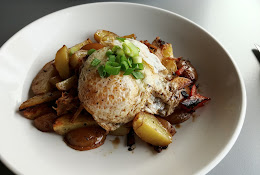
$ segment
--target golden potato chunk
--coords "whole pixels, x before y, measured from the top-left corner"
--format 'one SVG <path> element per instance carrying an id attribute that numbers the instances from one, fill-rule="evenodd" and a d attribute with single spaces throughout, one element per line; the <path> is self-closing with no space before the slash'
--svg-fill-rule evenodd
<path id="1" fill-rule="evenodd" d="M 22 103 L 19 108 L 20 111 L 26 108 L 47 102 L 53 101 L 57 99 L 61 96 L 61 92 L 60 91 L 56 91 L 54 92 L 49 92 L 44 94 L 38 95 L 35 96 Z"/>
<path id="2" fill-rule="evenodd" d="M 104 47 L 104 45 L 97 43 L 91 43 L 86 45 L 81 49 L 88 50 L 93 49 L 98 50 Z"/>
<path id="3" fill-rule="evenodd" d="M 34 94 L 36 95 L 45 93 L 50 91 L 54 88 L 53 87 L 49 82 L 49 79 L 54 76 L 58 74 L 58 73 L 53 64 L 54 62 L 55 61 L 51 61 L 46 64 L 45 65 L 36 76 L 33 80 L 32 83 L 31 88 Z"/>
<path id="4" fill-rule="evenodd" d="M 166 42 L 160 39 L 160 37 L 156 37 L 156 39 L 152 42 L 152 46 L 153 44 L 156 48 L 155 55 L 157 55 L 160 60 L 162 60 L 162 58 L 168 57 L 172 57 L 172 58 L 174 57 L 173 52 L 172 45 L 170 43 L 166 43 Z"/>
<path id="5" fill-rule="evenodd" d="M 127 38 L 136 39 L 137 38 L 135 34 L 132 34 L 128 35 L 122 36 L 122 38 Z"/>
<path id="6" fill-rule="evenodd" d="M 76 52 L 71 56 L 69 61 L 72 68 L 74 69 L 80 66 L 80 64 L 81 66 L 83 62 L 83 58 L 87 56 L 88 52 L 87 50 L 80 50 Z"/>
<path id="7" fill-rule="evenodd" d="M 57 76 L 52 77 L 49 79 L 49 83 L 53 86 L 56 87 L 56 84 L 62 81 L 61 77 L 59 75 Z"/>
<path id="8" fill-rule="evenodd" d="M 39 130 L 43 132 L 53 132 L 53 123 L 57 117 L 56 113 L 52 112 L 51 113 L 45 114 L 37 118 L 33 121 L 34 126 Z"/>
<path id="9" fill-rule="evenodd" d="M 172 57 L 173 58 L 174 57 L 173 53 L 172 44 L 168 43 L 165 43 L 162 47 L 162 52 L 164 57 Z"/>
<path id="10" fill-rule="evenodd" d="M 155 146 L 165 146 L 169 145 L 172 141 L 172 136 L 167 129 L 163 127 L 163 126 L 155 116 L 151 114 L 143 112 L 141 112 L 137 114 L 133 121 L 133 128 L 135 132 L 140 138 L 146 142 L 151 144 Z"/>
<path id="11" fill-rule="evenodd" d="M 42 104 L 40 104 L 35 106 L 29 107 L 23 110 L 22 112 L 24 117 L 28 119 L 33 120 L 42 115 L 45 114 L 49 113 L 54 111 L 54 110 L 51 105 L 52 104 L 44 103 Z"/>
<path id="12" fill-rule="evenodd" d="M 81 114 L 73 121 L 75 122 L 71 122 L 71 120 L 73 116 L 72 114 L 67 114 L 62 116 L 58 118 L 57 118 L 53 125 L 53 128 L 55 132 L 61 135 L 64 135 L 70 131 L 75 129 L 83 127 L 88 126 L 98 125 L 94 120 L 91 115 L 87 115 Z"/>
<path id="13" fill-rule="evenodd" d="M 172 136 L 176 133 L 176 131 L 172 124 L 166 120 L 162 118 L 158 117 L 157 118 L 159 121 L 163 126 L 163 127 L 167 129 Z"/>
<path id="14" fill-rule="evenodd" d="M 87 44 L 92 43 L 92 42 L 88 37 L 88 39 L 78 44 L 77 44 L 74 46 L 68 49 L 69 56 L 70 55 L 71 55 L 78 51 L 84 46 Z"/>
<path id="15" fill-rule="evenodd" d="M 177 66 L 176 62 L 173 58 L 169 57 L 164 57 L 164 59 L 163 57 L 161 61 L 162 63 L 166 68 L 169 72 L 169 73 L 174 74 L 177 70 Z"/>
<path id="16" fill-rule="evenodd" d="M 115 37 L 119 37 L 118 35 L 112 32 L 104 30 L 97 30 L 95 34 L 94 35 L 94 39 L 99 43 L 105 46 L 107 46 L 111 45 L 111 43 L 117 38 Z"/>
<path id="17" fill-rule="evenodd" d="M 57 89 L 61 91 L 66 91 L 70 89 L 74 86 L 75 87 L 77 87 L 77 80 L 78 80 L 76 75 L 73 76 L 67 79 L 57 83 L 56 84 Z"/>
<path id="18" fill-rule="evenodd" d="M 66 46 L 64 45 L 62 48 L 57 51 L 55 59 L 55 66 L 58 72 L 62 79 L 66 79 L 70 77 L 69 59 L 68 50 Z"/>

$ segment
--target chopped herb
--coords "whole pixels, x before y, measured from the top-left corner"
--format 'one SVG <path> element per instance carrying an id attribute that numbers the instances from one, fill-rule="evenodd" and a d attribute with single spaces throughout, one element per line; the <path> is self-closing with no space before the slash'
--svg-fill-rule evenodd
<path id="1" fill-rule="evenodd" d="M 144 77 L 144 76 L 141 72 L 137 72 L 135 71 L 131 73 L 133 74 L 132 75 L 137 79 L 143 79 Z"/>
<path id="2" fill-rule="evenodd" d="M 95 58 L 94 58 L 91 63 L 91 66 L 95 66 L 94 67 L 100 64 L 101 62 L 99 59 Z"/>
<path id="3" fill-rule="evenodd" d="M 117 37 L 116 39 L 120 41 L 120 42 L 124 42 L 126 39 L 127 38 L 123 38 Z"/>
<path id="4" fill-rule="evenodd" d="M 89 51 L 88 49 L 88 55 L 90 55 L 97 50 L 93 49 L 90 49 Z"/>

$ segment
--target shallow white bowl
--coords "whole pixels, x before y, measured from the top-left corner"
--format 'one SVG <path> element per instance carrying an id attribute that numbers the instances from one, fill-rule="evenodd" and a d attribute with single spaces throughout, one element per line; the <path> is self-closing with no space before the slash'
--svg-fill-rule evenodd
<path id="1" fill-rule="evenodd" d="M 0 135 L 1 141 L 0 148 L 1 160 L 13 171 L 20 174 L 112 174 L 148 174 L 152 175 L 160 173 L 164 175 L 171 174 L 205 174 L 213 168 L 228 153 L 238 136 L 244 120 L 246 105 L 245 88 L 237 67 L 230 56 L 216 40 L 202 28 L 190 21 L 174 13 L 153 7 L 143 5 L 124 3 L 93 3 L 74 7 L 59 11 L 37 20 L 20 31 L 4 44 L 0 51 L 0 87 L 1 93 L 0 104 Z M 53 59 L 57 50 L 64 44 L 71 46 L 91 36 L 98 29 L 104 29 L 112 31 L 120 35 L 135 33 L 140 41 L 144 39 L 151 41 L 158 35 L 164 40 L 173 44 L 174 53 L 177 58 L 181 56 L 190 60 L 197 69 L 199 76 L 199 82 L 202 93 L 212 99 L 207 105 L 196 112 L 197 117 L 186 122 L 178 129 L 173 141 L 167 150 L 159 154 L 155 154 L 147 145 L 141 142 L 137 144 L 137 148 L 132 153 L 126 150 L 124 137 L 116 149 L 110 141 L 114 138 L 110 136 L 102 147 L 90 151 L 80 152 L 69 148 L 58 135 L 40 132 L 33 127 L 30 121 L 22 117 L 17 110 L 22 101 L 28 98 L 31 81 L 39 69 L 48 61 Z"/>

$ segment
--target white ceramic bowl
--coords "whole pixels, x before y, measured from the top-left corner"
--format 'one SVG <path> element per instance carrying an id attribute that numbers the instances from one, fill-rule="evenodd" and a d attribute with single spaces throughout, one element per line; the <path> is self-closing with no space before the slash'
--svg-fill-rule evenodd
<path id="1" fill-rule="evenodd" d="M 241 129 L 245 115 L 246 101 L 244 84 L 237 68 L 233 60 L 224 48 L 206 31 L 192 22 L 174 13 L 153 7 L 143 5 L 124 3 L 93 3 L 74 7 L 59 11 L 37 20 L 20 31 L 4 44 L 0 51 L 0 87 L 1 93 L 0 104 L 0 135 L 1 141 L 0 148 L 1 160 L 13 171 L 20 174 L 101 174 L 147 174 L 151 175 L 160 173 L 164 175 L 171 174 L 204 174 L 211 170 L 229 151 L 237 138 Z M 23 118 L 17 110 L 22 101 L 28 98 L 31 81 L 39 69 L 48 61 L 53 59 L 57 50 L 64 44 L 71 46 L 91 36 L 98 29 L 104 29 L 112 31 L 120 35 L 135 33 L 139 40 L 144 39 L 151 41 L 157 36 L 173 44 L 174 53 L 176 57 L 189 58 L 198 71 L 200 88 L 204 95 L 212 98 L 209 104 L 197 111 L 195 121 L 191 120 L 185 122 L 177 132 L 172 143 L 167 150 L 155 155 L 145 143 L 138 143 L 134 153 L 127 151 L 123 137 L 118 148 L 114 148 L 111 142 L 113 138 L 109 137 L 102 147 L 90 151 L 80 152 L 69 148 L 58 135 L 40 132 L 32 126 L 31 121 Z"/>

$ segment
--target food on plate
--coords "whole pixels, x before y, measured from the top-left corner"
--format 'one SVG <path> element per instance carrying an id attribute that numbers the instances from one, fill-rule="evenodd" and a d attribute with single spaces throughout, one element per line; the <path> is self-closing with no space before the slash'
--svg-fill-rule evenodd
<path id="1" fill-rule="evenodd" d="M 88 39 L 70 48 L 64 45 L 58 50 L 54 60 L 47 63 L 40 71 L 33 80 L 31 88 L 35 96 L 22 103 L 19 109 L 25 117 L 32 120 L 36 128 L 44 132 L 54 132 L 63 136 L 67 145 L 74 149 L 83 151 L 96 148 L 104 144 L 107 135 L 122 136 L 127 136 L 127 144 L 129 150 L 133 150 L 135 146 L 135 134 L 153 147 L 158 153 L 167 148 L 176 132 L 174 125 L 179 124 L 189 119 L 198 107 L 205 106 L 203 105 L 211 99 L 198 93 L 197 86 L 198 73 L 191 62 L 182 58 L 175 58 L 173 52 L 172 44 L 166 42 L 157 37 L 151 44 L 146 40 L 142 41 L 138 41 L 135 34 L 120 36 L 112 32 L 104 30 L 97 30 L 94 36 L 95 42 Z"/>

